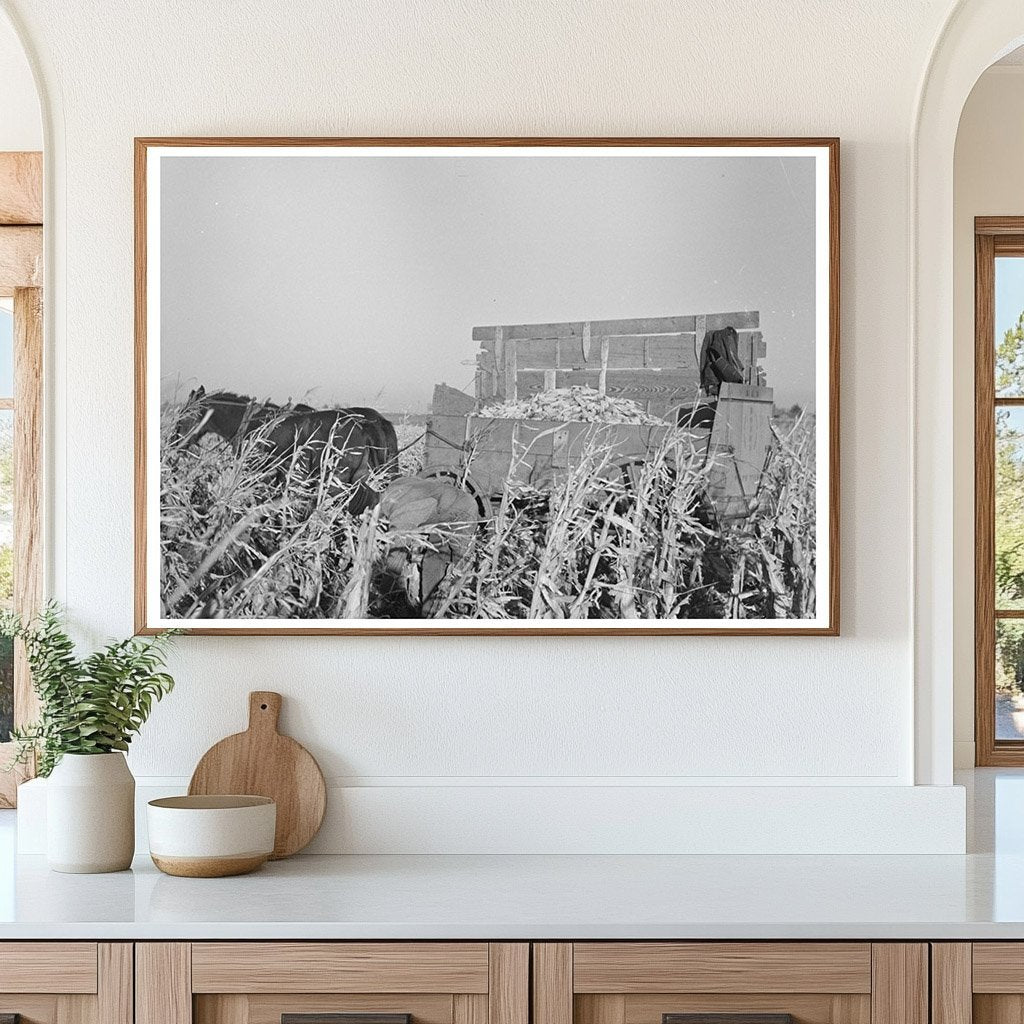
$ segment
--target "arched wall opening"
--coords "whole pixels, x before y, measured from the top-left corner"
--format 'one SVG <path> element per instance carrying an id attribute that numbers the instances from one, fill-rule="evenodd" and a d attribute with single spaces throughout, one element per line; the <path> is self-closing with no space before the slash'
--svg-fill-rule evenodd
<path id="1" fill-rule="evenodd" d="M 922 84 L 911 145 L 911 237 L 913 258 L 911 312 L 914 370 L 914 583 L 916 738 L 915 779 L 920 784 L 949 784 L 954 761 L 954 693 L 973 686 L 973 678 L 963 679 L 969 663 L 963 656 L 963 643 L 973 644 L 973 553 L 968 561 L 963 526 L 956 517 L 964 508 L 956 493 L 970 483 L 964 476 L 962 422 L 971 411 L 955 408 L 955 398 L 965 401 L 963 388 L 953 388 L 965 344 L 973 357 L 973 333 L 963 339 L 954 328 L 955 243 L 954 220 L 954 159 L 957 133 L 964 107 L 978 79 L 995 61 L 1024 42 L 1024 10 L 1018 0 L 962 0 L 942 29 Z"/>
<path id="2" fill-rule="evenodd" d="M 1024 46 L 1001 58 L 979 77 L 965 105 L 958 129 L 954 166 L 954 391 L 953 395 L 954 577 L 957 582 L 954 593 L 954 767 L 969 768 L 976 764 L 974 671 L 975 667 L 974 596 L 970 582 L 975 578 L 974 417 L 975 242 L 974 223 L 978 216 L 1024 216 L 1019 170 L 1024 163 Z M 997 693 L 997 737 L 1003 739 L 1021 735 L 1019 705 L 1008 686 Z M 1008 300 L 1013 297 L 1012 315 L 1015 320 L 1024 302 L 1010 285 L 1017 278 L 1004 263 L 1001 294 Z M 1007 637 L 997 648 L 997 667 L 1012 657 L 1012 637 L 1018 629 L 1010 623 Z M 1012 308 L 1000 302 L 1002 320 L 996 323 L 997 338 L 1005 331 Z M 1004 488 L 1013 484 L 1004 477 L 999 492 L 1007 500 Z M 1005 667 L 999 674 L 1009 684 Z"/>
<path id="3" fill-rule="evenodd" d="M 26 616 L 38 607 L 42 562 L 40 498 L 43 487 L 42 446 L 38 424 L 43 411 L 40 394 L 34 383 L 40 380 L 43 353 L 41 305 L 42 257 L 41 165 L 38 156 L 44 149 L 44 124 L 34 68 L 14 22 L 0 12 L 0 153 L 4 154 L 0 180 L 0 224 L 4 255 L 4 274 L 0 286 L 0 460 L 4 482 L 0 499 L 0 602 Z M 26 668 L 9 642 L 0 651 L 0 745 L 8 758 L 13 730 L 33 717 Z M 16 803 L 16 778 L 9 773 L 0 780 L 0 807 Z"/>

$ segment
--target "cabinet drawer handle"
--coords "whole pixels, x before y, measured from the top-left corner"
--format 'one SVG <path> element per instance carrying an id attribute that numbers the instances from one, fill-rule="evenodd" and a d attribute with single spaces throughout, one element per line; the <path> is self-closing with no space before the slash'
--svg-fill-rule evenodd
<path id="1" fill-rule="evenodd" d="M 412 1015 L 408 1013 L 373 1013 L 352 1012 L 348 1013 L 285 1013 L 281 1015 L 281 1024 L 412 1024 Z M 9 1024 L 7 1022 L 0 1020 L 0 1024 Z"/>
<path id="2" fill-rule="evenodd" d="M 662 1024 L 794 1024 L 793 1016 L 788 1013 L 663 1013 L 662 1018 Z"/>

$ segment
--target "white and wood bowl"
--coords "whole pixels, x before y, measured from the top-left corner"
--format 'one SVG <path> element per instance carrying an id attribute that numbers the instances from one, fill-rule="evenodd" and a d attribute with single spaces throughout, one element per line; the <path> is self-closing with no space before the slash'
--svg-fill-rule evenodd
<path id="1" fill-rule="evenodd" d="M 261 866 L 273 853 L 276 827 L 276 803 L 268 797 L 245 795 L 197 795 L 156 799 L 148 802 L 147 815 L 151 858 L 156 866 L 167 874 L 188 877 L 223 877 L 247 873 Z"/>

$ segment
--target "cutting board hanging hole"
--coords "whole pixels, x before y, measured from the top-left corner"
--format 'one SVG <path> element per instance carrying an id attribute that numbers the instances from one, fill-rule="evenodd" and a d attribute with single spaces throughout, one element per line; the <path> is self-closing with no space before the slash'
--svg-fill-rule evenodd
<path id="1" fill-rule="evenodd" d="M 249 717 L 249 730 L 259 730 L 270 729 L 277 731 L 282 703 L 280 694 L 267 691 L 255 691 L 250 694 Z"/>

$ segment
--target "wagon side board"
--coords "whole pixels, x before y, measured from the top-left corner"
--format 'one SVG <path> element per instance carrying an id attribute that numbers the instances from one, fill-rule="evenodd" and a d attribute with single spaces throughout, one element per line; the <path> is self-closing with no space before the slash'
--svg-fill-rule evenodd
<path id="1" fill-rule="evenodd" d="M 482 492 L 492 496 L 500 494 L 508 477 L 520 484 L 541 487 L 549 486 L 570 468 L 581 464 L 590 445 L 609 447 L 608 463 L 619 465 L 644 460 L 651 449 L 659 446 L 673 429 L 667 425 L 611 424 L 487 418 L 437 414 L 431 418 L 425 446 L 424 471 L 429 473 L 444 469 L 455 475 L 468 469 L 474 483 Z M 707 431 L 693 431 L 693 437 L 703 456 L 707 443 Z"/>
<path id="2" fill-rule="evenodd" d="M 617 466 L 644 461 L 651 450 L 662 444 L 674 428 L 667 424 L 663 426 L 492 418 L 438 413 L 429 420 L 424 455 L 424 474 L 442 474 L 459 481 L 468 475 L 477 491 L 492 497 L 500 494 L 508 478 L 522 485 L 547 487 L 581 463 L 590 444 L 609 446 L 609 462 Z M 688 430 L 695 458 L 711 457 L 709 494 L 720 516 L 728 518 L 748 516 L 756 497 L 771 440 L 773 389 L 729 383 L 723 386 L 712 430 Z"/>
<path id="3" fill-rule="evenodd" d="M 705 332 L 732 325 L 739 333 L 738 353 L 744 368 L 744 384 L 757 386 L 763 382 L 758 363 L 766 351 L 756 310 L 628 320 L 490 326 L 473 328 L 473 338 L 482 344 L 477 356 L 476 397 L 481 402 L 519 399 L 547 389 L 583 386 L 637 402 L 650 413 L 670 420 L 676 410 L 693 402 L 699 392 L 699 355 Z"/>

